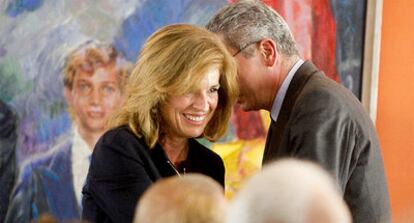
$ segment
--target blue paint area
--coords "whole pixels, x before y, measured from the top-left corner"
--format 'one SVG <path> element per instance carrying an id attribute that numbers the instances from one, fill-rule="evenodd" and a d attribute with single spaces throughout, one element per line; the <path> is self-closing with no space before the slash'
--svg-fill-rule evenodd
<path id="1" fill-rule="evenodd" d="M 359 98 L 361 94 L 363 61 L 364 38 L 365 22 L 365 14 L 367 2 L 366 0 L 331 0 L 331 7 L 336 23 L 336 59 L 337 69 L 340 75 L 341 81 L 347 88 L 351 89 L 354 94 Z"/>
<path id="2" fill-rule="evenodd" d="M 44 0 L 13 0 L 15 1 L 10 1 L 6 9 L 7 16 L 8 15 L 12 17 L 15 17 L 22 13 L 26 11 L 34 11 L 42 6 L 44 2 Z"/>
<path id="3" fill-rule="evenodd" d="M 39 116 L 41 120 L 39 121 L 37 135 L 38 143 L 42 144 L 44 143 L 53 144 L 54 140 L 60 135 L 61 135 L 71 128 L 71 121 L 68 114 L 65 112 L 61 112 L 59 115 L 51 119 L 47 114 L 39 114 Z"/>
<path id="4" fill-rule="evenodd" d="M 121 33 L 114 38 L 114 44 L 117 49 L 124 54 L 127 59 L 131 61 L 135 61 L 142 46 L 146 39 L 156 30 L 166 25 L 176 23 L 188 23 L 197 24 L 201 26 L 220 8 L 228 2 L 224 0 L 171 0 L 167 1 L 159 0 L 150 0 L 152 1 L 147 1 L 134 11 L 134 13 L 125 20 L 122 25 Z"/>
<path id="5" fill-rule="evenodd" d="M 121 36 L 115 38 L 114 44 L 117 49 L 123 53 L 128 60 L 135 61 L 139 51 L 146 38 L 159 28 L 168 22 L 175 23 L 179 21 L 179 12 L 175 12 L 175 10 L 183 10 L 177 5 L 181 4 L 181 0 L 172 0 L 170 1 L 164 1 L 163 4 L 159 1 L 146 1 L 142 7 L 136 9 L 132 15 L 123 22 L 122 27 L 122 32 Z"/>
<path id="6" fill-rule="evenodd" d="M 36 205 L 32 204 L 31 207 L 32 212 L 31 215 L 33 216 L 33 220 L 37 220 L 39 216 L 39 212 Z"/>

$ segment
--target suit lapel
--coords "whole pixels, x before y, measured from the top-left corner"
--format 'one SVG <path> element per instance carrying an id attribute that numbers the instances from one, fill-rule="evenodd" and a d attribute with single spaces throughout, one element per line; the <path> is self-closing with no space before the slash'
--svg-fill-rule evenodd
<path id="1" fill-rule="evenodd" d="M 72 174 L 71 155 L 71 145 L 67 145 L 70 147 L 57 152 L 50 164 L 50 168 L 42 170 L 42 174 L 43 188 L 46 193 L 47 198 L 49 207 L 53 214 L 61 220 L 68 219 L 80 219 L 80 212 L 78 203 L 75 194 L 73 184 Z"/>
<path id="2" fill-rule="evenodd" d="M 279 148 L 288 121 L 293 108 L 299 95 L 309 79 L 314 73 L 318 72 L 317 68 L 310 61 L 306 61 L 297 71 L 294 76 L 289 86 L 284 99 L 278 118 L 276 122 L 272 121 L 269 130 L 267 137 L 266 142 L 263 160 L 262 164 L 264 164 L 278 157 L 278 154 L 280 154 Z"/>

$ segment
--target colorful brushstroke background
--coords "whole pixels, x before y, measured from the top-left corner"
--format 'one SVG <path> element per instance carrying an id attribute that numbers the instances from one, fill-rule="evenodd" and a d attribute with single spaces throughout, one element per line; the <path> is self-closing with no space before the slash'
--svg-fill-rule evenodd
<path id="1" fill-rule="evenodd" d="M 116 48 L 124 54 L 128 60 L 134 62 L 143 43 L 148 36 L 157 29 L 168 24 L 185 22 L 203 26 L 214 13 L 228 1 L 221 0 L 85 0 L 2 0 L 0 4 L 0 99 L 5 102 L 16 112 L 18 117 L 16 154 L 18 166 L 21 166 L 38 155 L 45 152 L 63 136 L 72 127 L 62 92 L 63 87 L 61 76 L 64 59 L 67 53 L 88 39 L 96 39 L 114 44 Z M 304 58 L 313 60 L 330 77 L 350 88 L 356 95 L 360 95 L 364 22 L 366 1 L 354 0 L 269 0 L 265 2 L 281 13 L 287 20 L 300 46 L 300 52 Z M 228 135 L 216 144 L 205 143 L 224 158 L 227 171 L 226 176 L 226 193 L 230 197 L 236 192 L 242 181 L 260 168 L 261 159 L 268 121 L 268 114 L 264 112 L 245 113 L 236 106 Z"/>

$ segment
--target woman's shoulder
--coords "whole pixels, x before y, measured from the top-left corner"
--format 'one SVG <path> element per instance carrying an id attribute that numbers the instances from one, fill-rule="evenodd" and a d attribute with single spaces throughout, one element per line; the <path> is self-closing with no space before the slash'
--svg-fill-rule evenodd
<path id="1" fill-rule="evenodd" d="M 119 141 L 121 142 L 127 140 L 139 140 L 139 137 L 133 133 L 131 129 L 126 125 L 124 125 L 110 129 L 103 134 L 101 138 L 102 140 L 106 142 L 111 141 L 109 142 L 115 141 Z"/>
<path id="2" fill-rule="evenodd" d="M 197 171 L 194 172 L 199 172 L 211 177 L 221 184 L 224 188 L 224 178 L 225 170 L 224 163 L 221 157 L 216 153 L 212 150 L 203 145 L 195 139 L 190 139 L 190 148 L 188 156 L 188 160 L 191 166 Z"/>
<path id="3" fill-rule="evenodd" d="M 145 143 L 143 137 L 140 138 L 133 133 L 127 126 L 121 126 L 109 130 L 100 138 L 95 146 L 93 153 L 93 160 L 96 157 L 102 157 L 103 165 L 107 165 L 109 159 L 118 162 L 125 162 L 125 160 L 134 160 L 138 162 L 142 162 L 149 159 L 149 153 L 148 155 L 149 147 Z M 125 159 L 126 156 L 129 159 Z"/>
<path id="4" fill-rule="evenodd" d="M 203 145 L 195 139 L 190 139 L 190 145 L 189 143 L 190 149 L 190 156 L 195 156 L 200 158 L 204 160 L 208 160 L 206 159 L 222 162 L 222 160 L 220 156 L 212 150 Z"/>
<path id="5" fill-rule="evenodd" d="M 128 135 L 133 134 L 133 133 L 127 125 L 120 125 L 122 126 L 115 127 L 108 130 L 102 135 L 105 137 L 118 137 L 124 135 Z"/>
<path id="6" fill-rule="evenodd" d="M 142 137 L 138 137 L 127 125 L 121 125 L 123 126 L 116 127 L 109 130 L 102 135 L 97 144 L 98 145 L 117 145 L 125 148 L 126 147 L 138 147 L 136 146 L 142 147 L 146 147 L 145 144 L 144 140 Z"/>

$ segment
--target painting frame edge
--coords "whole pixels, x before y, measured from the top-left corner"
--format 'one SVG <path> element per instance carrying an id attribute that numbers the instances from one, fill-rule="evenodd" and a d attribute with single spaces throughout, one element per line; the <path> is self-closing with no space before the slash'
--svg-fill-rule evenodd
<path id="1" fill-rule="evenodd" d="M 383 0 L 369 0 L 367 3 L 366 22 L 365 20 L 366 27 L 365 30 L 363 66 L 362 79 L 361 101 L 363 106 L 369 114 L 375 125 L 377 112 L 378 90 L 379 68 L 380 58 L 381 36 L 382 14 Z"/>

